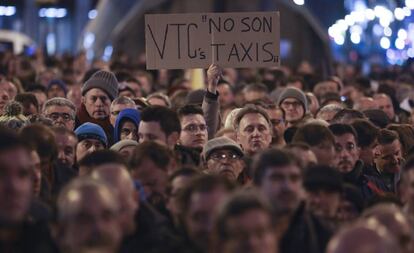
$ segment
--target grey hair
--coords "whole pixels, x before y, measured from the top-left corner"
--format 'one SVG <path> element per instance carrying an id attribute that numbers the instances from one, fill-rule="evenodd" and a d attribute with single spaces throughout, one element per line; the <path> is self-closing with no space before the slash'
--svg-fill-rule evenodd
<path id="1" fill-rule="evenodd" d="M 58 97 L 54 97 L 56 98 L 52 98 L 46 101 L 43 106 L 43 114 L 49 106 L 65 106 L 69 108 L 74 112 L 73 114 L 75 114 L 76 110 L 76 107 L 73 102 L 66 98 Z"/>
<path id="2" fill-rule="evenodd" d="M 345 109 L 341 106 L 336 104 L 328 104 L 321 108 L 320 109 L 317 113 L 316 116 L 317 119 L 319 115 L 323 113 L 330 112 L 334 112 L 336 113 L 342 110 L 343 109 Z"/>
<path id="3" fill-rule="evenodd" d="M 168 108 L 171 108 L 171 104 L 170 100 L 168 96 L 162 93 L 158 92 L 151 94 L 146 98 L 147 100 L 147 101 L 152 98 L 157 98 L 163 100 L 166 104 Z"/>
<path id="4" fill-rule="evenodd" d="M 131 104 L 129 105 L 134 105 L 134 106 L 136 105 L 134 101 L 130 98 L 129 97 L 121 96 L 122 97 L 118 97 L 112 101 L 111 105 L 110 107 L 112 111 L 112 107 L 119 104 L 126 105 Z"/>

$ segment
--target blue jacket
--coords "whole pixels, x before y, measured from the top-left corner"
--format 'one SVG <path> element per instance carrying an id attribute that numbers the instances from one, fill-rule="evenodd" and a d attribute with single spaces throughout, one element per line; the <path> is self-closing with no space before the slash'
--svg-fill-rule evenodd
<path id="1" fill-rule="evenodd" d="M 141 119 L 139 110 L 128 108 L 123 110 L 119 113 L 119 114 L 116 119 L 114 131 L 114 143 L 115 143 L 121 140 L 120 139 L 121 129 L 120 129 L 122 121 L 126 119 L 130 120 L 135 124 L 137 128 L 139 127 L 140 119 Z"/>

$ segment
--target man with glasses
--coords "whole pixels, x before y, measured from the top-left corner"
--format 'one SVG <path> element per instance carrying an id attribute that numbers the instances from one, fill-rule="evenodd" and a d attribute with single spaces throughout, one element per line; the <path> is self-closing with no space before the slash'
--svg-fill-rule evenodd
<path id="1" fill-rule="evenodd" d="M 220 137 L 209 140 L 206 144 L 203 149 L 202 156 L 204 164 L 204 170 L 207 174 L 211 174 L 223 176 L 232 181 L 239 179 L 242 174 L 244 166 L 244 163 L 242 159 L 244 154 L 241 148 L 237 143 L 230 139 L 226 137 Z"/>
<path id="2" fill-rule="evenodd" d="M 129 108 L 134 109 L 136 108 L 136 104 L 135 103 L 132 99 L 128 97 L 121 96 L 113 100 L 110 107 L 110 119 L 111 125 L 115 127 L 115 125 L 117 117 L 122 110 Z"/>
<path id="3" fill-rule="evenodd" d="M 208 137 L 207 127 L 203 112 L 201 108 L 197 106 L 193 105 L 187 105 L 179 109 L 178 114 L 182 130 L 180 136 L 179 143 L 184 146 L 193 148 L 202 149 L 206 142 Z"/>
<path id="4" fill-rule="evenodd" d="M 103 128 L 108 139 L 109 144 L 113 144 L 113 133 L 114 129 L 110 122 L 109 115 L 110 117 L 110 109 L 111 101 L 118 97 L 119 92 L 118 89 L 118 82 L 114 74 L 111 72 L 100 70 L 91 76 L 84 84 L 81 89 L 82 95 L 81 102 L 81 106 L 78 111 L 76 116 L 75 127 L 77 127 L 86 122 L 91 122 L 96 124 Z"/>
<path id="5" fill-rule="evenodd" d="M 44 116 L 52 120 L 53 124 L 58 127 L 63 127 L 71 131 L 75 130 L 74 129 L 75 121 L 76 109 L 75 105 L 69 100 L 65 98 L 58 97 L 47 100 L 45 103 L 42 112 Z"/>
<path id="6" fill-rule="evenodd" d="M 98 125 L 93 123 L 87 122 L 78 127 L 75 131 L 75 133 L 78 139 L 78 143 L 76 149 L 76 161 L 79 162 L 84 156 L 97 150 L 101 150 L 106 148 L 108 143 L 106 134 L 102 128 Z M 83 175 L 84 173 L 81 169 L 78 175 Z"/>
<path id="7" fill-rule="evenodd" d="M 278 105 L 284 110 L 288 128 L 296 124 L 304 118 L 308 110 L 308 103 L 305 94 L 300 90 L 296 88 L 292 87 L 287 87 L 281 94 L 278 101 Z"/>

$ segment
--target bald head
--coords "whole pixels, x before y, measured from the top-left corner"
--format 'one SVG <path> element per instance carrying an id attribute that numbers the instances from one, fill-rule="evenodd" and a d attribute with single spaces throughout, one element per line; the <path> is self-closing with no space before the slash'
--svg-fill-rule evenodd
<path id="1" fill-rule="evenodd" d="M 401 248 L 406 252 L 412 252 L 412 235 L 412 230 L 408 219 L 400 209 L 400 208 L 395 205 L 387 204 L 379 204 L 365 211 L 362 216 L 368 218 L 374 219 L 380 223 L 387 228 L 387 230 L 397 238 Z"/>
<path id="2" fill-rule="evenodd" d="M 378 106 L 376 102 L 373 98 L 369 97 L 361 97 L 360 99 L 356 101 L 353 107 L 353 109 L 361 111 L 369 110 L 370 109 L 378 109 Z"/>
<path id="3" fill-rule="evenodd" d="M 386 228 L 378 223 L 377 221 L 370 219 L 371 220 L 357 223 L 339 232 L 328 244 L 327 253 L 397 253 L 401 253 L 400 249 L 395 241 L 393 236 L 388 232 Z"/>
<path id="4" fill-rule="evenodd" d="M 124 235 L 129 235 L 134 232 L 135 228 L 135 223 L 134 218 L 136 213 L 138 209 L 138 194 L 136 193 L 132 178 L 124 165 L 115 163 L 108 163 L 95 167 L 91 174 L 91 178 L 99 180 L 109 185 L 113 189 L 116 196 L 120 203 L 121 209 L 119 217 L 121 225 Z"/>
<path id="5" fill-rule="evenodd" d="M 68 185 L 64 188 L 59 196 L 57 204 L 58 206 L 59 220 L 64 221 L 71 218 L 73 214 L 79 212 L 86 205 L 90 204 L 89 199 L 96 199 L 104 204 L 106 207 L 115 212 L 117 212 L 119 208 L 119 204 L 116 197 L 110 189 L 104 184 L 88 178 L 80 178 L 73 181 Z"/>
<path id="6" fill-rule="evenodd" d="M 57 201 L 58 209 L 58 236 L 56 239 L 62 252 L 84 252 L 88 251 L 93 252 L 115 252 L 119 246 L 122 238 L 122 233 L 118 217 L 120 210 L 120 206 L 118 200 L 106 184 L 89 178 L 79 178 L 74 180 L 65 187 L 60 194 Z"/>
<path id="7" fill-rule="evenodd" d="M 91 177 L 95 179 L 101 180 L 119 191 L 125 190 L 134 191 L 133 181 L 127 169 L 124 165 L 116 163 L 108 163 L 102 165 L 96 166 L 91 173 Z"/>

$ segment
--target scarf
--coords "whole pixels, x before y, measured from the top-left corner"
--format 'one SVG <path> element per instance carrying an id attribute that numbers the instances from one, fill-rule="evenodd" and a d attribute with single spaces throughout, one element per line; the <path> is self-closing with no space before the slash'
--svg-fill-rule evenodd
<path id="1" fill-rule="evenodd" d="M 108 141 L 108 146 L 110 147 L 113 143 L 113 135 L 114 129 L 112 125 L 110 123 L 109 117 L 108 117 L 104 119 L 95 119 L 89 116 L 89 115 L 84 104 L 81 104 L 81 106 L 78 111 L 76 116 L 75 125 L 75 129 L 84 123 L 89 122 L 96 124 L 102 127 L 107 137 Z"/>

